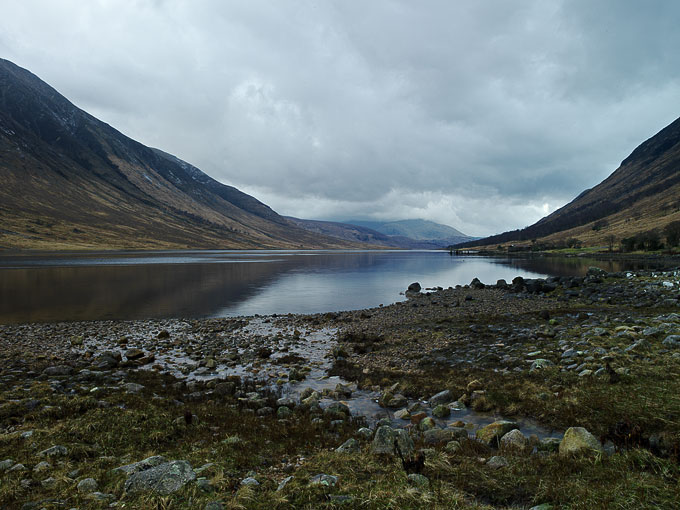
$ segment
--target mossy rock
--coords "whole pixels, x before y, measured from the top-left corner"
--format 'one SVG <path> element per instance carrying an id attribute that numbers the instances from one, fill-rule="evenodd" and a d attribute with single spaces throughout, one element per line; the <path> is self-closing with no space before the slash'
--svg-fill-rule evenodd
<path id="1" fill-rule="evenodd" d="M 570 427 L 565 433 L 559 447 L 559 454 L 562 456 L 605 452 L 598 439 L 583 427 Z"/>
<path id="2" fill-rule="evenodd" d="M 501 420 L 501 421 L 494 422 L 476 431 L 476 435 L 477 439 L 490 446 L 497 446 L 499 442 L 500 438 L 512 430 L 520 428 L 515 422 Z"/>

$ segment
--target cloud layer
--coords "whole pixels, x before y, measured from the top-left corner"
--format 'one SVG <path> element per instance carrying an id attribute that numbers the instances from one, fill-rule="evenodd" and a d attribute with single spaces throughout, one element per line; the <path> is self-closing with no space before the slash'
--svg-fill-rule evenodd
<path id="1" fill-rule="evenodd" d="M 469 234 L 484 235 L 528 225 L 605 178 L 632 149 L 680 115 L 680 3 L 668 0 L 646 5 L 632 0 L 517 1 L 491 0 L 480 2 L 357 0 L 334 1 L 100 0 L 91 2 L 22 0 L 4 6 L 0 24 L 0 54 L 40 76 L 79 106 L 141 142 L 173 153 L 219 179 L 256 196 L 282 214 L 317 219 L 377 218 L 381 219 L 424 218 L 449 224 Z"/>

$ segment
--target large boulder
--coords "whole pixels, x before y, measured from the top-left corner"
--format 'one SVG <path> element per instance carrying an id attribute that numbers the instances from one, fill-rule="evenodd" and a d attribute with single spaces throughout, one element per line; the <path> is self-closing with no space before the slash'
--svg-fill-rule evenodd
<path id="1" fill-rule="evenodd" d="M 559 454 L 563 456 L 581 454 L 596 453 L 605 452 L 598 439 L 583 427 L 572 427 L 567 429 L 559 446 Z"/>
<path id="2" fill-rule="evenodd" d="M 500 442 L 500 446 L 503 450 L 507 450 L 517 452 L 527 452 L 530 448 L 529 441 L 519 429 L 514 429 L 501 437 Z"/>
<path id="3" fill-rule="evenodd" d="M 519 428 L 517 424 L 509 421 L 501 420 L 492 423 L 476 431 L 476 435 L 477 439 L 490 446 L 498 446 L 500 439 L 506 434 L 512 430 Z"/>
<path id="4" fill-rule="evenodd" d="M 394 429 L 387 425 L 383 425 L 377 429 L 375 436 L 371 445 L 371 450 L 373 454 L 392 455 L 397 455 L 394 445 L 395 439 L 404 458 L 412 455 L 414 451 L 414 444 L 407 431 L 402 429 Z"/>
<path id="5" fill-rule="evenodd" d="M 415 283 L 412 283 L 408 286 L 407 291 L 410 292 L 417 293 L 421 291 L 421 285 L 417 282 L 413 282 Z"/>
<path id="6" fill-rule="evenodd" d="M 173 461 L 161 464 L 155 467 L 131 474 L 125 482 L 125 492 L 153 491 L 163 495 L 168 495 L 180 489 L 187 483 L 196 479 L 196 475 L 188 461 Z"/>

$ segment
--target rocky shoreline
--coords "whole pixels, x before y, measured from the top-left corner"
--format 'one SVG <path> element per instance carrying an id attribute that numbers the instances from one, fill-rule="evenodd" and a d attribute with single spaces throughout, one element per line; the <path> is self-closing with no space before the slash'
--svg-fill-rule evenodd
<path id="1" fill-rule="evenodd" d="M 145 508 L 171 497 L 175 508 L 255 508 L 274 497 L 284 506 L 366 506 L 363 492 L 380 485 L 368 507 L 448 505 L 457 500 L 462 508 L 596 506 L 617 494 L 570 495 L 542 488 L 526 472 L 559 477 L 559 483 L 575 483 L 575 473 L 558 475 L 568 465 L 605 470 L 613 487 L 625 482 L 613 472 L 632 456 L 649 455 L 664 466 L 664 473 L 645 481 L 656 508 L 664 506 L 665 488 L 677 487 L 680 420 L 680 271 L 606 273 L 593 267 L 586 276 L 512 281 L 486 285 L 476 279 L 464 287 L 428 289 L 410 285 L 406 301 L 367 310 L 309 315 L 260 316 L 229 319 L 80 322 L 0 326 L 0 390 L 0 508 Z M 347 472 L 347 463 L 364 462 L 366 473 Z M 609 470 L 591 465 L 593 458 L 605 459 Z"/>

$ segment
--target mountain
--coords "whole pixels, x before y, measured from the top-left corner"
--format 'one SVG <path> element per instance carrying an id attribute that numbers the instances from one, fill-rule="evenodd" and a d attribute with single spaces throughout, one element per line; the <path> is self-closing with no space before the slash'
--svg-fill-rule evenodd
<path id="1" fill-rule="evenodd" d="M 354 220 L 349 220 L 346 223 L 369 228 L 390 236 L 403 236 L 418 240 L 435 240 L 455 238 L 465 238 L 469 237 L 452 227 L 426 220 L 418 219 L 409 219 L 407 220 L 389 221 L 385 222 Z"/>
<path id="2" fill-rule="evenodd" d="M 387 222 L 361 221 L 336 222 L 312 220 L 306 220 L 288 217 L 295 224 L 309 231 L 350 241 L 403 249 L 438 249 L 451 244 L 473 239 L 448 226 L 425 220 L 406 220 Z"/>
<path id="3" fill-rule="evenodd" d="M 157 248 L 329 248 L 357 246 L 334 238 L 316 235 L 299 228 L 256 199 L 232 187 L 220 183 L 191 165 L 165 152 L 144 146 L 78 108 L 36 76 L 6 60 L 0 59 L 0 225 L 0 248 L 28 249 Z"/>
<path id="4" fill-rule="evenodd" d="M 494 246 L 505 243 L 539 240 L 556 244 L 564 243 L 569 239 L 577 239 L 586 245 L 604 245 L 610 237 L 619 241 L 624 238 L 652 230 L 659 231 L 670 222 L 680 220 L 680 119 L 678 119 L 638 146 L 607 179 L 596 186 L 583 192 L 571 202 L 529 227 L 462 244 L 459 247 L 480 246 Z"/>

